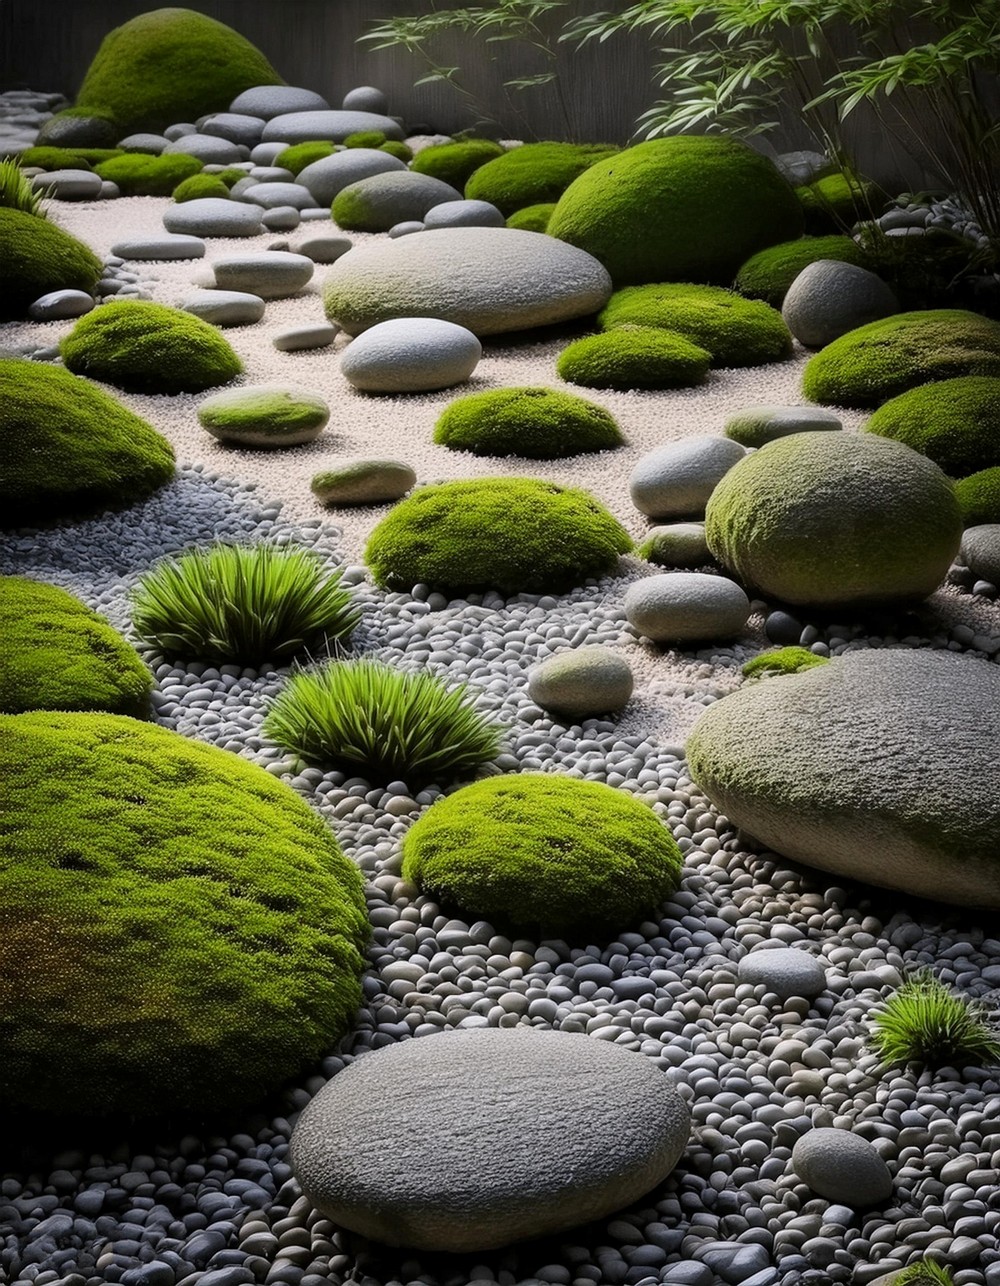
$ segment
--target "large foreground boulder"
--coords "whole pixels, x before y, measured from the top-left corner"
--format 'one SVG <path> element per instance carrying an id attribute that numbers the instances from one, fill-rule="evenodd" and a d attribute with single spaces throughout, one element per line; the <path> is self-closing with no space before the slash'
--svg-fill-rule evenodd
<path id="1" fill-rule="evenodd" d="M 1000 733 L 1000 669 L 984 661 L 947 652 L 874 650 L 850 653 L 827 664 L 749 684 L 706 709 L 688 739 L 687 754 L 692 776 L 716 807 L 757 840 L 780 853 L 829 872 L 927 898 L 984 909 L 1000 909 L 1000 761 L 995 753 Z"/>

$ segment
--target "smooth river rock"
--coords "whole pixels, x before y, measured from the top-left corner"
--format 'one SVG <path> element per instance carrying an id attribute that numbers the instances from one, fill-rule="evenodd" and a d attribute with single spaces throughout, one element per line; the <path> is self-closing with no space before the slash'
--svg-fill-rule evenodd
<path id="1" fill-rule="evenodd" d="M 168 232 L 185 233 L 198 237 L 249 237 L 258 235 L 263 231 L 261 207 L 220 197 L 216 198 L 201 198 L 168 206 L 163 215 L 163 223 Z"/>
<path id="2" fill-rule="evenodd" d="M 543 709 L 579 719 L 596 716 L 619 710 L 626 704 L 632 693 L 634 680 L 630 665 L 621 652 L 601 645 L 589 645 L 563 651 L 546 659 L 528 672 L 528 693 L 532 700 Z"/>
<path id="3" fill-rule="evenodd" d="M 742 588 L 727 577 L 692 571 L 680 571 L 646 577 L 632 584 L 625 594 L 624 609 L 627 620 L 643 636 L 663 644 L 726 640 L 736 637 L 743 631 L 750 613 L 750 602 Z"/>
<path id="4" fill-rule="evenodd" d="M 665 444 L 640 458 L 633 470 L 629 483 L 632 502 L 640 512 L 653 519 L 700 518 L 715 487 L 728 470 L 745 456 L 747 450 L 739 444 L 725 437 L 702 436 Z"/>
<path id="5" fill-rule="evenodd" d="M 822 1198 L 856 1208 L 862 1208 L 883 1202 L 892 1195 L 892 1178 L 885 1162 L 870 1142 L 846 1129 L 815 1128 L 802 1135 L 793 1146 L 792 1165 L 798 1177 Z"/>
<path id="6" fill-rule="evenodd" d="M 265 303 L 259 296 L 247 293 L 223 290 L 206 289 L 196 291 L 185 299 L 180 305 L 181 310 L 192 314 L 219 327 L 235 327 L 253 324 L 261 320 L 265 311 Z"/>
<path id="7" fill-rule="evenodd" d="M 262 134 L 262 142 L 280 141 L 290 144 L 315 140 L 341 142 L 350 135 L 358 132 L 377 131 L 385 134 L 388 139 L 402 140 L 404 136 L 401 126 L 393 118 L 379 114 L 352 110 L 310 110 L 292 112 L 272 117 L 267 121 Z"/>
<path id="8" fill-rule="evenodd" d="M 476 335 L 465 327 L 434 318 L 417 318 L 407 317 L 378 324 L 354 339 L 341 355 L 340 371 L 350 384 L 361 391 L 377 393 L 406 393 L 430 391 L 451 387 L 468 379 L 482 356 L 482 346 Z"/>
<path id="9" fill-rule="evenodd" d="M 314 272 L 314 262 L 305 256 L 282 251 L 263 251 L 244 255 L 226 256 L 215 261 L 213 265 L 216 283 L 219 288 L 250 293 L 266 300 L 286 298 L 294 294 L 308 284 Z"/>
<path id="10" fill-rule="evenodd" d="M 160 236 L 127 238 L 112 244 L 111 253 L 127 260 L 156 262 L 200 259 L 204 257 L 206 249 L 204 241 L 198 237 L 190 235 L 166 233 Z"/>

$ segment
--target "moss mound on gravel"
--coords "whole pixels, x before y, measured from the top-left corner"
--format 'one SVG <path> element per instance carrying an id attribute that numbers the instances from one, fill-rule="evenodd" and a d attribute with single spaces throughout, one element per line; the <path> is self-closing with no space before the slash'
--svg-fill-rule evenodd
<path id="1" fill-rule="evenodd" d="M 842 173 L 833 173 L 822 177 L 809 184 L 796 188 L 795 193 L 803 208 L 806 228 L 809 233 L 822 235 L 848 228 L 859 220 L 869 218 L 879 213 L 883 203 L 879 200 L 877 186 L 869 181 L 856 178 L 851 180 Z"/>
<path id="2" fill-rule="evenodd" d="M 14 359 L 0 360 L 0 527 L 34 524 L 101 507 L 119 507 L 139 501 L 174 477 L 174 457 L 170 444 L 151 426 L 103 390 L 60 367 Z"/>
<path id="3" fill-rule="evenodd" d="M 766 246 L 791 239 L 802 231 L 803 215 L 793 191 L 771 161 L 737 140 L 713 137 L 678 136 L 641 143 L 588 169 L 563 193 L 549 223 L 547 232 L 589 252 L 606 266 L 616 287 L 659 282 L 688 282 L 728 285 L 743 262 Z"/>
<path id="4" fill-rule="evenodd" d="M 91 169 L 102 162 L 126 154 L 116 148 L 68 148 L 39 145 L 28 149 L 19 156 L 20 164 L 24 167 L 38 167 L 46 170 L 67 169 Z"/>
<path id="5" fill-rule="evenodd" d="M 255 1100 L 328 1050 L 349 1026 L 362 996 L 359 981 L 369 930 L 360 872 L 340 851 L 331 832 L 296 793 L 253 763 L 160 727 L 115 715 L 30 713 L 0 717 L 0 778 L 5 824 L 0 843 L 0 993 L 5 1055 L 0 1070 L 0 1100 L 7 1106 L 77 1113 L 197 1111 Z"/>
<path id="6" fill-rule="evenodd" d="M 421 582 L 443 589 L 469 591 L 498 590 L 508 594 L 522 591 L 559 592 L 612 570 L 619 555 L 631 549 L 631 540 L 616 519 L 587 492 L 539 480 L 501 477 L 448 482 L 419 488 L 393 508 L 371 533 L 363 556 L 379 586 L 408 589 Z"/>
<path id="7" fill-rule="evenodd" d="M 667 899 L 679 884 L 683 859 L 672 835 L 647 805 L 606 785 L 550 774 L 515 774 L 476 782 L 435 803 L 410 829 L 403 842 L 403 878 L 418 884 L 430 897 L 456 905 L 473 918 L 501 917 L 517 926 L 539 926 L 549 934 L 618 930 Z"/>
<path id="8" fill-rule="evenodd" d="M 25 317 L 30 304 L 43 295 L 56 289 L 72 288 L 91 293 L 100 277 L 102 268 L 100 260 L 89 248 L 50 220 L 10 207 L 1 207 L 0 212 L 0 321 Z"/>
<path id="9" fill-rule="evenodd" d="M 197 199 L 210 198 L 229 199 L 229 187 L 219 174 L 195 173 L 178 184 L 172 191 L 173 201 L 180 203 Z"/>
<path id="10" fill-rule="evenodd" d="M 840 337 L 812 357 L 804 371 L 802 388 L 806 397 L 815 402 L 852 407 L 873 408 L 918 385 L 968 375 L 1000 377 L 1000 323 L 965 310 L 943 309 L 902 313 L 867 324 Z"/>
<path id="11" fill-rule="evenodd" d="M 964 526 L 971 526 L 1000 523 L 1000 466 L 995 466 L 970 475 L 955 482 L 954 489 L 962 515 Z"/>
<path id="12" fill-rule="evenodd" d="M 828 663 L 829 658 L 812 652 L 807 648 L 796 646 L 787 646 L 755 656 L 742 667 L 742 675 L 746 678 L 755 680 L 772 676 L 794 674 L 814 666 Z"/>
<path id="13" fill-rule="evenodd" d="M 682 335 L 659 329 L 624 327 L 598 335 L 585 337 L 569 345 L 559 356 L 556 369 L 560 378 L 583 387 L 616 389 L 626 391 L 632 389 L 658 389 L 693 386 L 703 381 L 711 362 L 711 354 Z"/>
<path id="14" fill-rule="evenodd" d="M 864 426 L 866 431 L 902 442 L 927 456 L 953 477 L 963 477 L 988 467 L 1000 465 L 1000 377 L 964 376 L 919 386 L 892 399 L 877 410 Z"/>
<path id="15" fill-rule="evenodd" d="M 461 191 L 472 174 L 485 163 L 505 154 L 504 149 L 498 144 L 488 139 L 469 139 L 428 147 L 419 151 L 410 164 L 411 170 L 441 179 Z"/>
<path id="16" fill-rule="evenodd" d="M 864 268 L 871 268 L 870 256 L 851 238 L 844 235 L 808 236 L 769 247 L 752 256 L 738 269 L 733 287 L 746 298 L 762 300 L 779 310 L 794 279 L 810 264 L 819 260 L 832 260 L 851 263 Z"/>
<path id="17" fill-rule="evenodd" d="M 278 154 L 275 158 L 273 164 L 278 167 L 284 168 L 296 175 L 307 166 L 316 161 L 332 155 L 335 149 L 332 142 L 317 140 L 291 145 Z"/>
<path id="18" fill-rule="evenodd" d="M 173 153 L 165 155 L 151 155 L 138 153 L 123 155 L 98 164 L 96 170 L 101 178 L 115 183 L 123 196 L 169 196 L 181 182 L 198 174 L 202 169 L 202 162 L 198 158 L 181 153 Z"/>
<path id="19" fill-rule="evenodd" d="M 609 144 L 578 144 L 563 142 L 540 142 L 515 148 L 479 167 L 466 183 L 465 198 L 484 200 L 496 206 L 506 217 L 527 206 L 555 202 L 576 178 L 596 163 L 614 156 L 620 149 Z"/>
<path id="20" fill-rule="evenodd" d="M 506 219 L 506 226 L 515 229 L 545 233 L 552 212 L 555 208 L 555 202 L 546 202 L 525 207 L 515 212 Z"/>
<path id="21" fill-rule="evenodd" d="M 0 576 L 0 635 L 3 639 L 4 661 L 0 668 L 0 712 L 14 714 L 30 710 L 103 711 L 141 718 L 148 717 L 152 676 L 133 648 L 114 629 L 110 623 L 70 593 L 58 587 L 17 576 Z"/>
<path id="22" fill-rule="evenodd" d="M 626 326 L 660 328 L 680 334 L 709 353 L 714 367 L 749 367 L 783 359 L 791 353 L 791 336 L 781 314 L 765 302 L 746 299 L 730 290 L 718 287 L 681 284 L 658 284 L 629 287 L 615 292 L 598 318 L 598 324 L 607 332 Z"/>
<path id="23" fill-rule="evenodd" d="M 517 387 L 482 392 L 458 398 L 447 406 L 435 425 L 434 441 L 451 449 L 469 451 L 476 455 L 511 456 L 533 459 L 554 459 L 611 449 L 622 444 L 623 439 L 614 417 L 605 409 L 576 395 L 540 387 Z"/>
<path id="24" fill-rule="evenodd" d="M 59 346 L 67 368 L 77 374 L 110 383 L 131 392 L 173 394 L 199 391 L 228 382 L 243 369 L 233 349 L 213 325 L 180 310 L 149 302 L 115 301 L 82 317 Z"/>

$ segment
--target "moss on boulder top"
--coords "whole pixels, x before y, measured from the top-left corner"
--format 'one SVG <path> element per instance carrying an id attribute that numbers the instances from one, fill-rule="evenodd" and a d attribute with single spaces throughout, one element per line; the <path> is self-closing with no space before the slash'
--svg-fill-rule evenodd
<path id="1" fill-rule="evenodd" d="M 488 162 L 504 155 L 504 149 L 497 143 L 487 139 L 474 138 L 435 145 L 421 149 L 411 162 L 410 169 L 439 179 L 462 191 L 467 181 L 476 170 Z"/>
<path id="2" fill-rule="evenodd" d="M 558 357 L 556 369 L 560 378 L 583 387 L 621 390 L 690 387 L 703 382 L 712 361 L 709 352 L 677 332 L 628 325 L 599 335 L 586 336 L 570 344 Z"/>
<path id="3" fill-rule="evenodd" d="M 930 458 L 952 477 L 962 477 L 1000 464 L 1000 377 L 969 375 L 918 386 L 883 404 L 864 426 L 866 431 L 902 442 Z"/>
<path id="4" fill-rule="evenodd" d="M 851 263 L 864 268 L 871 268 L 870 256 L 853 239 L 845 235 L 807 236 L 768 247 L 751 256 L 739 269 L 734 280 L 734 288 L 747 298 L 762 300 L 776 309 L 780 309 L 790 286 L 801 271 L 817 260 L 834 260 Z"/>

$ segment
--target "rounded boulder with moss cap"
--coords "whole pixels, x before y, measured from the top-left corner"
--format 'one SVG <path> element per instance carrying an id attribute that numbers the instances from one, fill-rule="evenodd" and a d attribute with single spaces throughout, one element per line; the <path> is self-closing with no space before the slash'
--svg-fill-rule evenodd
<path id="1" fill-rule="evenodd" d="M 101 275 L 101 261 L 86 245 L 45 218 L 12 207 L 0 208 L 0 320 L 11 320 L 25 317 L 31 304 L 42 296 L 57 290 L 74 289 L 91 294 Z"/>
<path id="2" fill-rule="evenodd" d="M 527 688 L 529 696 L 543 709 L 575 719 L 592 717 L 621 709 L 631 696 L 634 682 L 631 668 L 621 652 L 599 645 L 591 645 L 566 650 L 546 659 L 529 671 Z"/>
<path id="3" fill-rule="evenodd" d="M 588 251 L 606 266 L 617 288 L 634 284 L 680 282 L 728 285 L 741 265 L 759 249 L 796 236 L 802 229 L 803 213 L 793 191 L 771 161 L 737 140 L 714 137 L 679 136 L 643 142 L 591 167 L 571 184 L 557 203 L 547 233 Z"/>
<path id="4" fill-rule="evenodd" d="M 614 417 L 606 409 L 575 395 L 547 388 L 530 386 L 501 389 L 467 395 L 450 403 L 439 418 L 434 431 L 434 441 L 451 449 L 486 456 L 516 456 L 535 459 L 554 459 L 611 449 L 622 445 L 623 439 Z"/>
<path id="5" fill-rule="evenodd" d="M 592 166 L 613 157 L 620 149 L 609 144 L 579 144 L 564 142 L 539 142 L 514 148 L 478 167 L 465 184 L 465 194 L 468 198 L 488 201 L 508 216 L 528 206 L 556 202 L 573 181 Z"/>
<path id="6" fill-rule="evenodd" d="M 297 386 L 279 385 L 251 385 L 221 392 L 202 401 L 197 408 L 198 422 L 214 437 L 221 441 L 239 445 L 274 449 L 307 443 L 316 439 L 329 419 L 330 410 L 325 400 L 317 394 Z"/>
<path id="7" fill-rule="evenodd" d="M 441 180 L 462 191 L 471 175 L 484 164 L 504 155 L 504 149 L 496 142 L 482 138 L 473 138 L 425 147 L 414 158 L 410 168 L 415 172 L 426 174 Z"/>
<path id="8" fill-rule="evenodd" d="M 841 419 L 832 413 L 813 406 L 780 406 L 762 405 L 747 407 L 726 420 L 723 430 L 724 436 L 748 448 L 758 448 L 780 438 L 803 432 L 822 431 L 840 431 L 843 427 Z"/>
<path id="9" fill-rule="evenodd" d="M 737 271 L 733 288 L 748 298 L 762 300 L 776 309 L 780 309 L 789 288 L 797 276 L 809 265 L 819 260 L 834 260 L 855 264 L 860 267 L 870 267 L 869 256 L 852 238 L 844 235 L 821 237 L 801 237 L 795 240 L 768 247 L 751 256 Z"/>
<path id="10" fill-rule="evenodd" d="M 1000 669 L 982 660 L 941 651 L 879 649 L 854 652 L 802 671 L 747 684 L 705 710 L 691 731 L 686 750 L 692 777 L 718 809 L 759 842 L 785 856 L 841 876 L 943 902 L 1000 910 L 1000 764 L 994 751 L 1000 734 Z M 933 789 L 928 789 L 928 764 L 933 765 Z"/>
<path id="11" fill-rule="evenodd" d="M 566 381 L 584 387 L 625 391 L 641 389 L 661 389 L 691 387 L 703 382 L 711 362 L 711 354 L 678 333 L 657 329 L 624 327 L 598 335 L 587 336 L 570 344 L 559 356 L 556 366 L 557 374 Z"/>
<path id="12" fill-rule="evenodd" d="M 423 219 L 428 210 L 444 202 L 461 200 L 461 193 L 450 185 L 430 176 L 412 172 L 404 166 L 401 170 L 378 173 L 351 183 L 338 192 L 332 202 L 332 217 L 339 226 L 347 231 L 384 232 L 400 222 Z"/>
<path id="13" fill-rule="evenodd" d="M 950 476 L 960 478 L 1000 464 L 1000 378 L 993 376 L 965 376 L 935 382 L 914 388 L 883 404 L 864 425 L 865 431 L 904 443 L 934 461 Z"/>
<path id="14" fill-rule="evenodd" d="M 0 767 L 6 824 L 0 846 L 3 959 L 0 986 L 5 1022 L 5 1055 L 0 1073 L 0 1098 L 8 1108 L 92 1114 L 206 1110 L 254 1101 L 327 1051 L 350 1027 L 361 999 L 360 978 L 369 931 L 360 873 L 341 853 L 329 829 L 292 790 L 249 761 L 160 727 L 117 715 L 32 713 L 0 717 Z"/>
<path id="15" fill-rule="evenodd" d="M 706 507 L 706 534 L 711 554 L 744 584 L 788 603 L 821 607 L 878 608 L 886 604 L 922 600 L 934 591 L 946 574 L 961 542 L 961 516 L 951 483 L 935 464 L 903 445 L 869 435 L 815 432 L 792 435 L 769 443 L 734 466 L 717 485 Z"/>
<path id="16" fill-rule="evenodd" d="M 372 532 L 363 555 L 377 583 L 384 588 L 407 588 L 422 582 L 441 589 L 458 591 L 559 592 L 611 571 L 621 554 L 631 549 L 632 542 L 618 521 L 589 493 L 540 480 L 502 477 L 454 481 L 421 487 L 395 507 Z"/>
<path id="17" fill-rule="evenodd" d="M 394 502 L 402 498 L 416 484 L 416 474 L 411 466 L 401 461 L 370 459 L 350 462 L 315 474 L 310 484 L 312 492 L 322 504 L 340 506 L 366 505 Z"/>

